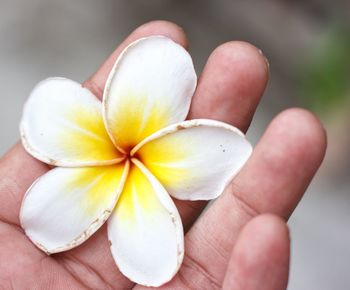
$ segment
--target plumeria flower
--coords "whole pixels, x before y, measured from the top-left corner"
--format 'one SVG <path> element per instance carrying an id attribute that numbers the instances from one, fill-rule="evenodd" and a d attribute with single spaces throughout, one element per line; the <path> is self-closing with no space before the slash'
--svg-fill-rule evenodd
<path id="1" fill-rule="evenodd" d="M 21 126 L 21 135 L 24 146 L 30 154 L 41 161 L 56 167 L 38 179 L 28 190 L 23 200 L 20 215 L 21 224 L 26 234 L 37 247 L 49 254 L 66 251 L 83 243 L 108 220 L 108 237 L 113 257 L 121 272 L 131 280 L 142 285 L 159 286 L 171 280 L 181 265 L 184 255 L 184 236 L 181 219 L 172 198 L 183 200 L 210 200 L 217 197 L 250 156 L 252 147 L 243 134 L 236 128 L 218 121 L 203 119 L 185 121 L 196 86 L 197 78 L 190 55 L 183 47 L 163 36 L 153 36 L 137 40 L 126 48 L 115 63 L 105 87 L 102 104 L 91 92 L 74 81 L 63 78 L 49 78 L 39 83 L 32 92 L 25 106 Z"/>

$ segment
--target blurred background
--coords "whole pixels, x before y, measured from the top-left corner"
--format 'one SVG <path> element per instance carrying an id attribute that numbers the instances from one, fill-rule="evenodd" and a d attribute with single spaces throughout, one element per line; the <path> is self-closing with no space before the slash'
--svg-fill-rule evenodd
<path id="1" fill-rule="evenodd" d="M 81 82 L 89 77 L 127 34 L 139 25 L 149 20 L 162 19 L 174 21 L 186 29 L 191 45 L 190 51 L 199 74 L 210 52 L 221 43 L 230 40 L 246 40 L 260 48 L 269 59 L 271 71 L 270 82 L 249 132 L 249 137 L 255 144 L 272 118 L 280 111 L 291 106 L 301 106 L 311 109 L 319 115 L 328 131 L 329 139 L 329 149 L 323 166 L 289 222 L 292 239 L 292 254 L 289 290 L 311 290 L 350 289 L 350 189 L 349 173 L 350 117 L 347 111 L 350 101 L 350 1 L 304 0 L 271 0 L 231 1 L 227 0 L 205 1 L 165 0 L 132 1 L 112 0 L 63 0 L 59 1 L 39 0 L 0 0 L 0 126 L 0 155 L 6 152 L 18 139 L 18 125 L 23 104 L 34 85 L 39 81 L 49 76 L 64 76 Z"/>

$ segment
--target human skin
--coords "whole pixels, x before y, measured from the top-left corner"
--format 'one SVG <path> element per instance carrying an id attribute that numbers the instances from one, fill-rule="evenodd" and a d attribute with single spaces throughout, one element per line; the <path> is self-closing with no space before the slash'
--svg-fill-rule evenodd
<path id="1" fill-rule="evenodd" d="M 198 218 L 206 202 L 175 201 L 183 221 L 185 232 L 185 257 L 181 268 L 173 280 L 160 288 L 165 289 L 198 289 L 281 290 L 287 288 L 289 267 L 289 236 L 286 222 L 298 203 L 321 163 L 326 149 L 326 137 L 323 127 L 314 115 L 304 109 L 288 109 L 274 118 L 256 147 L 251 157 L 237 176 L 227 187 L 223 194 Z M 37 249 L 24 234 L 19 224 L 19 211 L 23 195 L 34 180 L 49 170 L 49 167 L 27 154 L 19 142 L 0 161 L 0 289 L 68 289 L 142 289 L 146 287 L 133 284 L 119 272 L 111 255 L 105 226 L 82 245 L 70 251 L 49 256 Z M 256 47 L 244 42 L 232 41 L 221 45 L 211 54 L 200 78 L 192 103 L 188 119 L 205 118 L 220 120 L 246 131 L 268 81 L 268 65 L 266 59 Z M 187 48 L 188 44 L 183 30 L 175 24 L 164 21 L 154 21 L 141 26 L 131 33 L 84 85 L 100 98 L 108 75 L 117 57 L 126 46 L 138 38 L 154 35 L 165 35 Z"/>

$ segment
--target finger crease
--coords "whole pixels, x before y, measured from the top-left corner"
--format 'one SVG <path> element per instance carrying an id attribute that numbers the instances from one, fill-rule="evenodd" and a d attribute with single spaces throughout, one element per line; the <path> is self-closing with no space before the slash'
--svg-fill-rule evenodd
<path id="1" fill-rule="evenodd" d="M 182 269 L 187 268 L 194 271 L 199 274 L 207 281 L 206 286 L 208 283 L 213 286 L 212 287 L 211 289 L 221 289 L 221 283 L 214 278 L 208 271 L 204 266 L 200 264 L 197 260 L 193 259 L 190 255 L 187 255 L 183 263 L 182 268 Z M 180 279 L 189 289 L 193 289 L 191 284 L 195 284 L 196 285 L 192 285 L 198 287 L 197 283 L 194 283 L 195 280 L 191 274 L 191 280 L 188 280 L 180 271 L 179 274 L 181 278 Z"/>
<path id="2" fill-rule="evenodd" d="M 186 289 L 194 290 L 194 288 L 192 288 L 192 286 L 183 275 L 181 271 L 179 271 L 177 275 L 177 276 L 182 284 L 186 287 Z"/>
<path id="3" fill-rule="evenodd" d="M 8 198 L 12 198 L 13 202 L 13 204 L 17 204 L 21 202 L 19 198 L 19 195 L 15 192 L 20 192 L 20 188 L 16 180 L 13 179 L 7 176 L 5 176 L 2 180 L 0 184 L 0 193 L 2 196 L 6 196 Z M 23 232 L 20 226 L 14 221 L 7 217 L 3 214 L 0 211 L 0 220 L 5 223 L 12 226 L 18 230 L 23 233 Z"/>
<path id="4" fill-rule="evenodd" d="M 245 200 L 241 197 L 241 194 L 238 194 L 237 186 L 232 182 L 231 185 L 231 190 L 229 190 L 230 195 L 232 196 L 239 207 L 240 208 L 244 211 L 243 212 L 249 216 L 249 218 L 252 218 L 262 213 Z"/>
<path id="5" fill-rule="evenodd" d="M 89 289 L 92 289 L 83 281 L 82 281 L 78 274 L 77 274 L 75 269 L 74 264 L 81 268 L 85 269 L 88 272 L 96 277 L 104 286 L 109 287 L 107 288 L 102 288 L 105 289 L 114 289 L 98 272 L 89 265 L 80 260 L 76 257 L 70 255 L 66 257 L 62 257 L 57 261 L 60 261 L 64 268 L 76 279 Z"/>

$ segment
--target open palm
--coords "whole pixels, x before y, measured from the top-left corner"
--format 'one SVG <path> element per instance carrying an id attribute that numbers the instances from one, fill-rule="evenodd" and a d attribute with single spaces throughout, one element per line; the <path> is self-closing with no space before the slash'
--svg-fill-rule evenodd
<path id="1" fill-rule="evenodd" d="M 320 164 L 324 155 L 326 144 L 324 131 L 318 120 L 309 112 L 299 109 L 291 109 L 282 113 L 273 120 L 245 166 L 217 201 L 197 220 L 204 207 L 204 202 L 175 201 L 183 221 L 186 233 L 185 239 L 186 247 L 183 265 L 172 281 L 162 287 L 166 289 L 259 289 L 280 290 L 285 289 L 288 281 L 289 247 L 288 231 L 285 222 L 293 211 Z M 111 255 L 105 226 L 82 245 L 68 252 L 48 256 L 35 247 L 24 234 L 19 225 L 19 210 L 24 193 L 35 179 L 49 170 L 48 166 L 34 159 L 25 152 L 21 144 L 17 145 L 0 160 L 0 289 L 143 289 L 132 283 L 119 272 Z M 228 42 L 218 47 L 210 56 L 198 84 L 188 118 L 210 118 L 226 122 L 246 131 L 268 80 L 268 64 L 258 49 L 249 44 L 241 42 Z M 130 43 L 138 38 L 154 35 L 165 35 L 182 45 L 187 46 L 186 38 L 183 31 L 176 25 L 165 21 L 156 21 L 144 25 L 135 30 L 116 50 L 101 67 L 84 85 L 100 98 L 108 75 L 120 52 Z"/>

